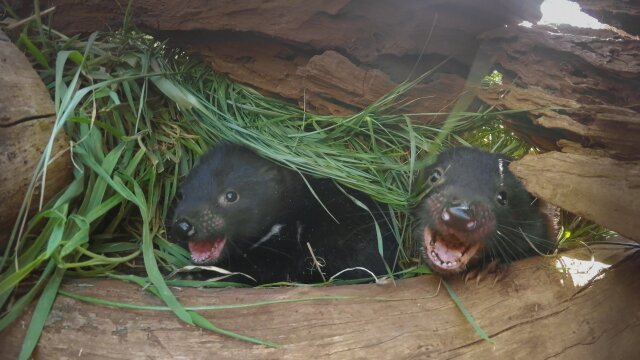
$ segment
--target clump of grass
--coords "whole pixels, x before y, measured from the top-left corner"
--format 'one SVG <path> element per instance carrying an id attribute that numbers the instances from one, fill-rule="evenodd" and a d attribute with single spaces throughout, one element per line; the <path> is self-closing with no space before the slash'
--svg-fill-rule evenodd
<path id="1" fill-rule="evenodd" d="M 499 117 L 495 113 L 487 116 L 487 120 L 479 126 L 459 134 L 450 134 L 455 141 L 463 145 L 479 148 L 487 151 L 505 154 L 510 156 L 515 159 L 518 159 L 529 153 L 536 153 L 540 151 L 529 144 L 515 134 L 505 126 Z"/>
<path id="2" fill-rule="evenodd" d="M 28 304 L 39 296 L 38 304 L 20 357 L 27 358 L 34 348 L 64 276 L 107 276 L 138 284 L 163 300 L 166 305 L 162 310 L 172 310 L 181 320 L 228 336 L 269 346 L 277 344 L 220 329 L 196 312 L 201 309 L 183 307 L 167 286 L 235 286 L 225 282 L 206 282 L 164 279 L 163 275 L 189 264 L 189 255 L 186 250 L 166 240 L 163 223 L 180 180 L 191 168 L 196 158 L 214 144 L 224 140 L 246 145 L 269 159 L 308 175 L 334 178 L 340 184 L 363 191 L 393 209 L 394 236 L 408 249 L 412 248 L 407 212 L 417 200 L 416 172 L 424 163 L 428 150 L 434 155 L 443 144 L 461 143 L 509 154 L 517 158 L 531 149 L 528 145 L 511 134 L 487 112 L 450 114 L 447 123 L 430 122 L 440 114 L 414 114 L 392 111 L 406 90 L 430 74 L 404 84 L 353 116 L 325 116 L 307 113 L 288 103 L 268 98 L 249 88 L 235 83 L 175 50 L 171 50 L 147 36 L 132 32 L 95 35 L 86 40 L 68 37 L 44 28 L 34 37 L 25 30 L 18 41 L 31 55 L 55 100 L 57 117 L 52 138 L 64 129 L 70 140 L 70 155 L 74 163 L 74 180 L 22 228 L 18 222 L 0 265 L 0 306 L 7 308 L 0 318 L 0 331 L 16 319 Z M 36 171 L 25 202 L 31 197 L 53 154 L 49 144 Z M 17 287 L 32 275 L 36 283 L 26 292 L 19 292 Z M 420 273 L 428 271 L 423 266 L 406 269 L 404 273 Z M 130 268 L 147 276 L 123 275 Z M 99 299 L 81 298 L 98 304 L 106 302 Z M 412 259 L 401 259 L 412 266 Z"/>
<path id="3" fill-rule="evenodd" d="M 561 212 L 559 221 L 560 229 L 558 236 L 558 249 L 570 249 L 580 247 L 589 246 L 589 244 L 601 243 L 605 243 L 611 238 L 618 234 L 600 225 L 594 223 L 582 217 L 573 215 L 565 212 Z"/>
<path id="4" fill-rule="evenodd" d="M 405 214 L 415 201 L 415 170 L 426 149 L 436 150 L 450 131 L 460 131 L 481 122 L 480 114 L 464 113 L 445 125 L 428 121 L 431 114 L 412 115 L 390 112 L 405 91 L 423 78 L 404 84 L 358 113 L 346 117 L 313 115 L 287 103 L 267 98 L 255 91 L 211 72 L 207 67 L 141 34 L 124 32 L 91 36 L 88 40 L 67 37 L 44 28 L 31 37 L 25 28 L 19 43 L 31 54 L 41 75 L 54 97 L 57 116 L 52 137 L 35 172 L 25 202 L 30 200 L 39 181 L 44 179 L 54 139 L 63 129 L 70 140 L 70 152 L 74 165 L 74 180 L 23 227 L 19 226 L 26 215 L 24 205 L 0 266 L 0 307 L 7 308 L 0 319 L 0 331 L 9 325 L 33 299 L 39 298 L 35 314 L 28 330 L 21 357 L 28 357 L 35 345 L 64 276 L 110 276 L 137 283 L 159 297 L 182 320 L 229 336 L 270 346 L 275 344 L 219 329 L 192 309 L 184 307 L 171 292 L 162 274 L 190 264 L 187 250 L 165 240 L 163 222 L 180 180 L 191 168 L 195 159 L 215 143 L 224 140 L 246 145 L 268 158 L 308 175 L 334 178 L 339 183 L 365 192 L 393 209 L 395 234 L 399 242 L 409 238 L 410 228 Z M 117 275 L 127 268 L 139 266 L 141 260 L 147 277 L 132 277 Z M 24 294 L 15 290 L 32 274 L 36 284 Z"/>

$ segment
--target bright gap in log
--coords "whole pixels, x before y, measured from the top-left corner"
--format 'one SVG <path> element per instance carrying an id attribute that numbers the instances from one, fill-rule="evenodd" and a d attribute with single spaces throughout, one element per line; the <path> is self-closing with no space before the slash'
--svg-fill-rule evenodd
<path id="1" fill-rule="evenodd" d="M 556 262 L 556 268 L 565 271 L 571 278 L 572 283 L 576 286 L 579 287 L 587 285 L 590 281 L 597 280 L 597 276 L 601 273 L 612 265 L 601 262 L 594 259 L 586 260 L 579 259 L 572 257 L 560 255 Z"/>
<path id="2" fill-rule="evenodd" d="M 578 27 L 600 29 L 605 26 L 596 19 L 581 11 L 580 5 L 575 2 L 566 0 L 545 0 L 541 5 L 542 18 L 538 22 L 537 24 L 544 25 L 564 24 Z"/>

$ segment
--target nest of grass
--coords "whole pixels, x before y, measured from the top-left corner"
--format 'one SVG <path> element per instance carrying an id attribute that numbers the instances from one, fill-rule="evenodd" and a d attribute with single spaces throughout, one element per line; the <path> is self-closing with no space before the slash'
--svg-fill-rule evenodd
<path id="1" fill-rule="evenodd" d="M 134 282 L 157 296 L 183 321 L 236 338 L 270 346 L 275 344 L 220 329 L 191 309 L 181 305 L 168 286 L 226 287 L 240 285 L 219 281 L 170 280 L 163 276 L 191 264 L 188 252 L 165 238 L 164 221 L 181 178 L 187 174 L 201 154 L 221 140 L 248 146 L 263 156 L 306 175 L 332 178 L 339 184 L 359 190 L 387 205 L 393 212 L 394 235 L 407 251 L 400 260 L 405 266 L 404 276 L 427 271 L 411 257 L 411 228 L 407 212 L 424 192 L 416 186 L 416 174 L 442 146 L 455 142 L 519 156 L 531 150 L 527 144 L 514 137 L 489 112 L 440 114 L 411 114 L 403 110 L 403 93 L 430 74 L 404 84 L 353 116 L 327 116 L 310 114 L 288 103 L 268 98 L 253 90 L 214 73 L 206 66 L 140 33 L 124 32 L 93 35 L 86 40 L 70 38 L 42 26 L 32 36 L 24 29 L 18 43 L 27 51 L 54 98 L 57 116 L 51 139 L 35 172 L 17 222 L 0 263 L 0 308 L 6 309 L 0 318 L 0 331 L 17 318 L 32 300 L 39 298 L 20 357 L 27 358 L 34 349 L 56 295 L 61 294 L 96 303 L 128 308 L 137 306 L 84 298 L 58 289 L 64 276 L 104 276 Z M 31 201 L 36 187 L 46 184 L 46 165 L 54 156 L 71 156 L 74 166 L 74 180 L 31 219 L 27 219 L 27 204 Z M 52 154 L 53 138 L 63 130 L 71 140 L 67 154 Z M 25 282 L 30 285 L 26 291 L 19 291 Z"/>

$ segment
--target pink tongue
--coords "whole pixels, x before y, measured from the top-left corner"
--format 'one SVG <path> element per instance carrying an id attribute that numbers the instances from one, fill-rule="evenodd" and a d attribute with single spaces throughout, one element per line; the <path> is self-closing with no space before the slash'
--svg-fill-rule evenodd
<path id="1" fill-rule="evenodd" d="M 445 262 L 449 261 L 454 262 L 462 257 L 462 248 L 455 248 L 446 246 L 442 241 L 436 241 L 435 246 L 434 244 L 434 249 L 441 261 Z"/>
<path id="2" fill-rule="evenodd" d="M 201 263 L 211 261 L 215 261 L 220 255 L 224 246 L 225 240 L 224 238 L 217 238 L 219 239 L 204 241 L 192 241 L 188 243 L 189 249 L 191 253 L 191 257 L 193 261 L 197 263 Z"/>

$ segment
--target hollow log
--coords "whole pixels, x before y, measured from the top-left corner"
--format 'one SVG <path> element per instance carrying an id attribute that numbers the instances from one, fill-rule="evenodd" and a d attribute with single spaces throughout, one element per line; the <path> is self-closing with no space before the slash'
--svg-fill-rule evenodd
<path id="1" fill-rule="evenodd" d="M 502 280 L 493 285 L 491 279 L 465 285 L 460 277 L 447 281 L 482 328 L 491 338 L 493 343 L 481 339 L 462 315 L 436 276 L 425 276 L 383 284 L 294 288 L 211 289 L 173 288 L 183 303 L 189 306 L 235 304 L 325 296 L 348 296 L 352 299 L 306 301 L 200 312 L 219 327 L 277 343 L 281 347 L 271 348 L 235 340 L 182 323 L 171 312 L 116 309 L 94 305 L 58 295 L 35 354 L 35 358 L 79 358 L 230 359 L 277 358 L 292 359 L 315 358 L 462 358 L 467 359 L 522 358 L 634 358 L 637 354 L 637 340 L 640 336 L 640 253 L 625 252 L 618 249 L 595 249 L 596 262 L 584 248 L 552 258 L 532 258 L 516 263 Z M 110 300 L 138 304 L 161 305 L 158 300 L 136 286 L 113 280 L 76 279 L 66 281 L 63 288 L 68 291 Z M 27 313 L 0 336 L 0 346 L 6 356 L 14 359 L 19 350 L 29 318 Z M 554 270 L 559 265 L 565 268 L 565 272 Z"/>
<path id="2" fill-rule="evenodd" d="M 443 76 L 433 77 L 423 90 L 415 92 L 411 97 L 429 99 L 412 105 L 415 112 L 437 112 L 450 108 L 463 88 L 468 70 L 480 45 L 479 35 L 488 30 L 518 23 L 524 20 L 535 22 L 541 17 L 539 6 L 542 1 L 490 0 L 480 3 L 470 0 L 412 0 L 399 2 L 391 1 L 326 0 L 313 2 L 280 0 L 260 1 L 220 1 L 212 2 L 167 0 L 157 1 L 139 0 L 132 2 L 132 21 L 140 29 L 200 57 L 215 70 L 269 94 L 283 97 L 298 102 L 300 106 L 318 113 L 346 114 L 365 107 L 382 94 L 408 78 L 422 74 L 447 58 L 452 57 L 438 72 Z M 127 5 L 107 0 L 80 2 L 72 0 L 41 1 L 42 9 L 55 4 L 56 10 L 52 17 L 54 27 L 68 34 L 87 33 L 99 30 L 119 29 L 122 25 Z"/>

